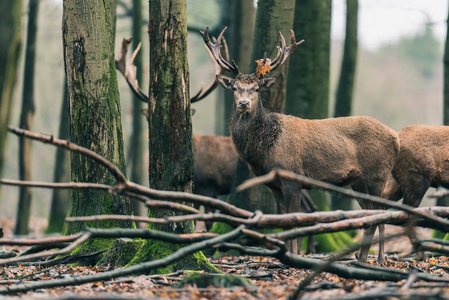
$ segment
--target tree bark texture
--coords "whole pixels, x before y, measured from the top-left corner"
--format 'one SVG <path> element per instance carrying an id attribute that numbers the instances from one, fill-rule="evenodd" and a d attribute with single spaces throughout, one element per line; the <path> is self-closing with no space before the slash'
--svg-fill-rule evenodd
<path id="1" fill-rule="evenodd" d="M 150 48 L 150 80 L 149 103 L 149 158 L 150 164 L 149 169 L 150 187 L 156 189 L 177 191 L 192 192 L 194 165 L 191 118 L 189 92 L 189 78 L 187 52 L 186 0 L 177 0 L 163 1 L 150 1 L 150 22 L 149 26 Z M 193 232 L 192 223 L 183 223 L 175 228 L 164 227 L 159 229 L 181 233 Z M 164 210 L 155 210 L 149 213 L 155 216 L 171 215 L 175 212 Z"/>
<path id="2" fill-rule="evenodd" d="M 150 19 L 149 28 L 150 50 L 150 80 L 149 103 L 149 183 L 151 188 L 160 190 L 192 192 L 194 168 L 192 129 L 189 90 L 189 78 L 187 54 L 187 33 L 186 0 L 155 0 L 150 2 Z M 177 251 L 182 245 L 154 240 L 145 240 L 131 264 L 159 259 Z M 205 270 L 212 271 L 216 270 L 208 261 L 201 252 L 196 252 L 173 264 L 158 272 L 165 273 L 181 269 Z M 194 231 L 193 221 L 167 225 L 151 225 L 150 228 L 174 233 L 190 233 Z M 149 209 L 149 217 L 160 217 L 177 215 L 176 211 L 164 209 Z"/>
<path id="3" fill-rule="evenodd" d="M 310 119 L 325 118 L 329 117 L 329 80 L 330 58 L 330 34 L 331 6 L 332 2 L 329 0 L 296 0 L 294 24 L 294 30 L 299 39 L 305 39 L 305 44 L 297 49 L 290 59 L 290 74 L 287 83 L 286 110 L 288 114 Z"/>
<path id="4" fill-rule="evenodd" d="M 119 93 L 118 88 L 114 57 L 114 46 L 113 25 L 111 19 L 111 1 L 79 0 L 65 0 L 63 14 L 63 39 L 66 74 L 68 86 L 70 135 L 71 141 L 96 152 L 115 164 L 126 175 L 124 155 Z M 82 216 L 96 214 L 130 214 L 130 209 L 129 199 L 100 191 L 88 190 L 81 191 L 77 190 L 72 192 L 72 203 L 68 216 Z M 110 184 L 115 184 L 115 179 L 105 169 L 90 159 L 80 155 L 71 153 L 71 176 L 73 182 L 90 182 Z M 131 227 L 132 223 L 100 222 L 92 224 L 78 224 L 64 230 L 66 234 L 78 232 L 83 226 L 102 227 Z"/>
<path id="5" fill-rule="evenodd" d="M 36 38 L 38 16 L 39 0 L 29 0 L 28 19 L 24 73 L 24 79 L 22 101 L 22 107 L 19 127 L 23 129 L 33 131 L 33 124 L 35 108 L 34 91 L 34 78 L 35 60 Z M 28 234 L 28 225 L 30 217 L 32 193 L 32 188 L 23 186 L 19 190 L 19 196 L 18 207 L 16 215 L 15 235 L 21 235 Z M 23 138 L 19 138 L 19 179 L 25 181 L 32 181 L 32 153 L 31 140 Z"/>
<path id="6" fill-rule="evenodd" d="M 68 209 L 71 199 L 71 191 L 62 189 L 54 189 L 52 195 L 52 199 L 48 225 L 45 233 L 53 233 L 62 231 Z M 54 171 L 54 177 L 53 182 L 70 182 L 70 153 L 65 149 L 58 147 L 56 151 L 56 157 Z M 64 82 L 63 101 L 60 115 L 59 138 L 69 140 L 70 138 L 70 133 L 68 111 L 67 81 Z"/>
<path id="7" fill-rule="evenodd" d="M 132 130 L 130 152 L 131 167 L 130 176 L 130 180 L 139 184 L 143 184 L 144 172 L 144 139 L 143 130 L 142 101 L 137 96 L 133 94 L 132 106 Z M 132 45 L 135 50 L 142 39 L 142 0 L 133 0 L 132 38 L 133 37 Z M 139 51 L 134 61 L 134 65 L 137 67 L 136 72 L 136 78 L 140 84 L 143 80 L 143 64 L 142 55 L 143 51 Z M 131 204 L 134 215 L 141 215 L 142 205 L 137 201 L 132 201 Z"/>
<path id="8" fill-rule="evenodd" d="M 0 2 L 0 177 L 2 174 L 4 157 L 5 145 L 7 133 L 6 129 L 9 124 L 12 109 L 13 93 L 16 80 L 21 43 L 21 37 L 20 33 L 22 1 L 18 0 L 4 0 Z"/>

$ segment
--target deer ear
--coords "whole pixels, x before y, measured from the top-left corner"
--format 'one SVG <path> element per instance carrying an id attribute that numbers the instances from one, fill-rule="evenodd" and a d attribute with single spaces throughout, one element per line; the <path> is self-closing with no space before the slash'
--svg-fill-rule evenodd
<path id="1" fill-rule="evenodd" d="M 232 78 L 225 76 L 226 75 L 217 74 L 216 76 L 217 80 L 224 88 L 228 89 L 232 89 L 232 87 L 234 83 L 235 80 Z"/>
<path id="2" fill-rule="evenodd" d="M 273 76 L 275 77 L 269 77 L 263 78 L 259 80 L 259 86 L 261 90 L 271 88 L 269 87 L 273 86 L 276 81 L 277 77 L 278 76 Z"/>

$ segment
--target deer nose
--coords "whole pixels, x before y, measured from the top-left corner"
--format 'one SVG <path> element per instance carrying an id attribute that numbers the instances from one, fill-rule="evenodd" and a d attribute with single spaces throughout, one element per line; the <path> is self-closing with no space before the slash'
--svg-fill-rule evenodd
<path id="1" fill-rule="evenodd" d="M 249 106 L 249 101 L 247 100 L 240 100 L 239 103 L 239 107 L 242 108 L 248 108 Z"/>

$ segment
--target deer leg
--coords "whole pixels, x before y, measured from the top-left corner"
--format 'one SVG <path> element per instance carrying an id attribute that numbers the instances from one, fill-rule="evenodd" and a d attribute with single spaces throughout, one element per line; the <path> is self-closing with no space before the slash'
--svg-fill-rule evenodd
<path id="1" fill-rule="evenodd" d="M 413 207 L 418 207 L 420 204 L 425 193 L 430 186 L 430 182 L 423 177 L 414 175 L 410 175 L 408 178 L 409 180 L 404 188 L 404 194 L 403 203 L 409 205 Z M 416 254 L 417 260 L 425 261 L 427 258 L 419 242 L 414 228 L 410 228 L 407 233 L 407 235 L 414 249 Z"/>
<path id="2" fill-rule="evenodd" d="M 359 261 L 364 262 L 366 262 L 368 258 L 368 255 L 371 244 L 376 228 L 376 226 L 371 226 L 367 228 L 364 231 L 363 241 L 364 245 L 361 247 L 360 252 L 356 257 Z"/>
<path id="3" fill-rule="evenodd" d="M 295 213 L 300 211 L 301 199 L 301 186 L 296 183 L 288 181 L 283 181 L 283 189 L 284 199 L 288 213 Z M 290 240 L 288 244 L 292 247 L 288 250 L 294 254 L 300 254 L 301 247 L 302 243 L 302 238 L 295 238 L 297 239 Z"/>
<path id="4" fill-rule="evenodd" d="M 379 232 L 379 248 L 378 259 L 378 263 L 382 265 L 385 264 L 385 258 L 384 239 L 385 224 L 380 224 L 379 226 L 378 224 Z M 382 242 L 382 246 L 381 248 L 381 244 Z"/>
<path id="5" fill-rule="evenodd" d="M 301 211 L 308 213 L 316 212 L 317 208 L 310 196 L 306 190 L 302 189 L 301 192 L 301 200 L 300 207 Z M 315 252 L 316 251 L 314 242 L 314 235 L 309 235 L 307 241 L 307 245 L 306 254 L 310 254 Z"/>
<path id="6" fill-rule="evenodd" d="M 377 226 L 371 226 L 364 230 L 364 235 L 363 240 L 364 244 L 361 248 L 360 252 L 358 256 L 356 256 L 359 261 L 366 262 L 373 237 Z M 355 184 L 350 186 L 355 190 L 361 192 L 366 191 L 368 194 L 381 197 L 382 193 L 382 188 L 384 184 L 378 183 L 370 185 L 365 187 L 365 184 L 360 181 Z M 379 263 L 383 264 L 385 262 L 384 243 L 383 237 L 384 233 L 384 225 L 379 225 L 379 237 L 381 238 L 379 241 L 379 255 L 378 257 Z M 366 201 L 357 198 L 357 200 L 362 209 L 379 209 L 380 207 L 376 205 Z"/>

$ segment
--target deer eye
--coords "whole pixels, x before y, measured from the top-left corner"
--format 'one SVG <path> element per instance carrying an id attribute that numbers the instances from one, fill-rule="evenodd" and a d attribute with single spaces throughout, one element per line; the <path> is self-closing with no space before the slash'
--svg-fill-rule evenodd
<path id="1" fill-rule="evenodd" d="M 255 91 L 255 92 L 259 92 L 260 90 L 260 88 L 256 88 Z"/>
<path id="2" fill-rule="evenodd" d="M 236 87 L 233 86 L 232 89 L 234 91 L 236 91 Z"/>

